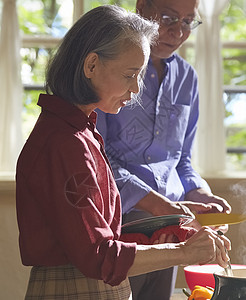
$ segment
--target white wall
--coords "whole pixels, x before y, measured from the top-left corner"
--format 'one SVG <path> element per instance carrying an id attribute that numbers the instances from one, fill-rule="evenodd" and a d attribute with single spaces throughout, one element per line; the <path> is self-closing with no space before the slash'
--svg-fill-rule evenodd
<path id="1" fill-rule="evenodd" d="M 27 283 L 29 276 L 29 267 L 24 267 L 21 262 L 19 253 L 18 242 L 18 230 L 16 218 L 15 201 L 15 189 L 14 182 L 0 182 L 0 299 L 9 300 L 23 300 L 25 294 Z"/>

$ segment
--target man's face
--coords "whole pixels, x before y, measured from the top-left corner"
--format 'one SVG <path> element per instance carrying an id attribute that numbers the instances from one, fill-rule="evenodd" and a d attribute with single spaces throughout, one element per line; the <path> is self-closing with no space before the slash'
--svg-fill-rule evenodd
<path id="1" fill-rule="evenodd" d="M 171 56 L 175 50 L 179 48 L 190 35 L 190 30 L 183 29 L 181 22 L 177 22 L 169 26 L 162 24 L 161 20 L 163 15 L 171 17 L 176 17 L 182 20 L 191 20 L 197 15 L 198 0 L 149 0 L 150 3 L 149 5 L 148 0 L 138 0 L 136 7 L 140 15 L 146 18 L 150 19 L 154 19 L 160 22 L 159 36 L 159 40 L 157 45 L 152 48 L 151 56 L 154 56 L 160 58 L 167 58 Z"/>

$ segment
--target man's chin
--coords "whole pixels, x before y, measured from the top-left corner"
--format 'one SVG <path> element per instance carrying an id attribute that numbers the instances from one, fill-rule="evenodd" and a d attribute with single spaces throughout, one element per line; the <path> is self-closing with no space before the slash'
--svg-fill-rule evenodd
<path id="1" fill-rule="evenodd" d="M 165 50 L 159 49 L 154 50 L 154 48 L 151 53 L 151 57 L 157 57 L 161 59 L 166 59 L 172 56 L 176 49 L 172 50 L 166 49 Z"/>

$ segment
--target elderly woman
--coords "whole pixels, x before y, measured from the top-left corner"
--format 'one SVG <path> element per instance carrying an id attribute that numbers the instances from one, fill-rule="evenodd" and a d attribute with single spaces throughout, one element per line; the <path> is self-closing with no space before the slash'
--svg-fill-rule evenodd
<path id="1" fill-rule="evenodd" d="M 142 76 L 149 57 L 150 47 L 157 36 L 158 25 L 115 6 L 102 6 L 92 10 L 79 19 L 66 35 L 48 68 L 46 83 L 47 94 L 41 94 L 38 103 L 42 110 L 38 120 L 18 159 L 16 180 L 17 188 L 17 211 L 20 234 L 20 249 L 23 265 L 33 266 L 25 299 L 131 299 L 131 292 L 128 277 L 181 264 L 203 263 L 216 259 L 221 266 L 226 266 L 227 257 L 223 246 L 230 247 L 229 241 L 224 237 L 218 237 L 208 228 L 202 229 L 196 233 L 187 241 L 175 244 L 143 245 L 120 241 L 121 227 L 121 209 L 120 198 L 109 163 L 104 151 L 102 139 L 95 127 L 96 117 L 94 110 L 98 108 L 105 112 L 115 114 L 131 100 L 133 94 L 138 94 Z"/>

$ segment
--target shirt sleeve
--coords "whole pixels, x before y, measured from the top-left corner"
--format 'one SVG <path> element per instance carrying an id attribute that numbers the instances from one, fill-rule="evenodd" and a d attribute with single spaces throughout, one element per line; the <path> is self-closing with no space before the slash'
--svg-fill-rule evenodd
<path id="1" fill-rule="evenodd" d="M 103 111 L 97 110 L 98 115 L 97 122 L 97 128 L 104 139 L 107 155 L 111 164 L 117 185 L 121 195 L 122 211 L 123 214 L 128 212 L 134 208 L 138 201 L 148 194 L 152 189 L 151 187 L 142 180 L 130 172 L 116 161 L 110 153 L 110 150 L 107 151 L 107 127 L 108 125 L 107 120 L 108 116 Z"/>

